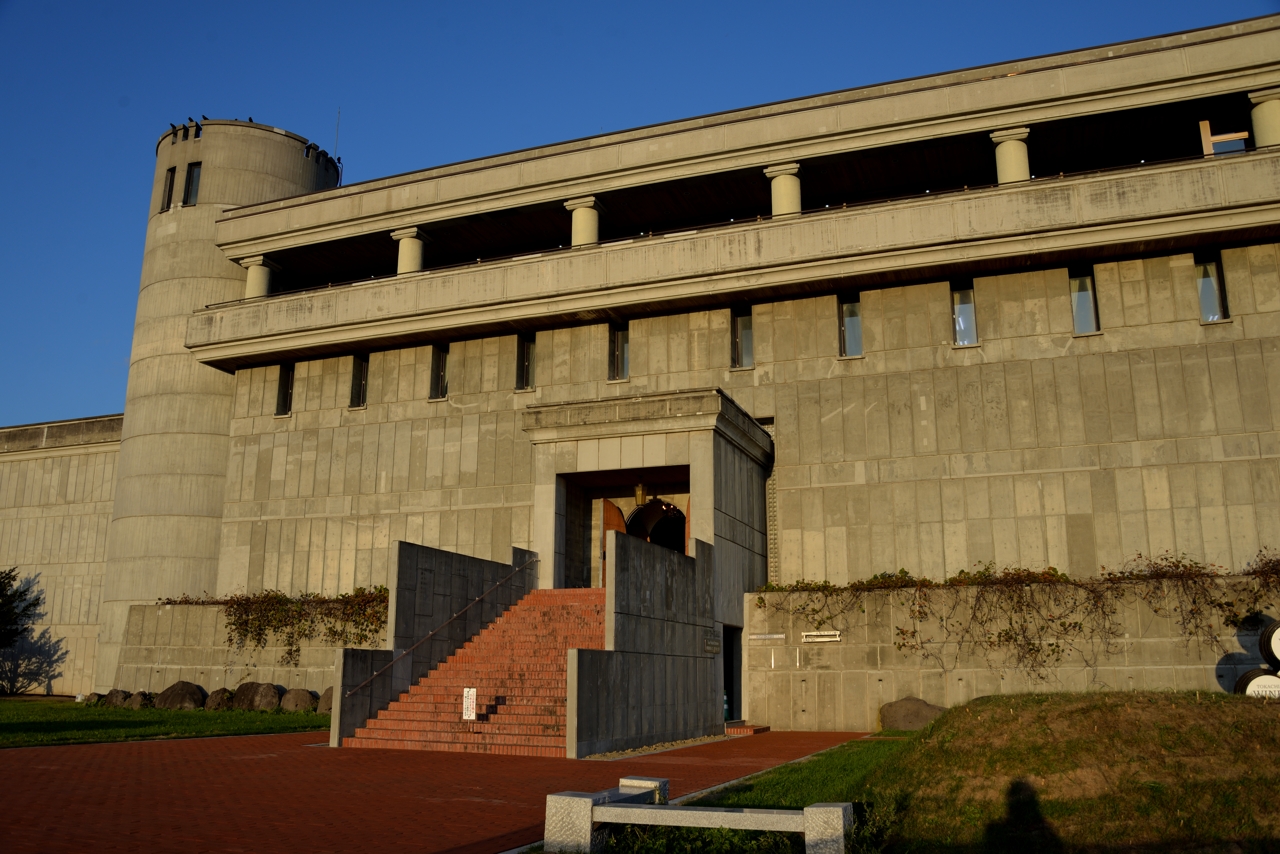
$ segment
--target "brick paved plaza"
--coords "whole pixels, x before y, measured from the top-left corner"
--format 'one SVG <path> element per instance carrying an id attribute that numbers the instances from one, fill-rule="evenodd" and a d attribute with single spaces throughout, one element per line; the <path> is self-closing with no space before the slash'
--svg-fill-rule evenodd
<path id="1" fill-rule="evenodd" d="M 0 851 L 7 852 L 240 852 L 308 851 L 497 853 L 541 839 L 545 795 L 556 791 L 605 789 L 627 774 L 669 777 L 673 797 L 723 783 L 833 746 L 856 736 L 849 733 L 776 732 L 615 761 L 577 760 L 398 750 L 338 750 L 317 746 L 328 734 L 312 733 L 0 750 L 0 779 L 4 780 L 6 820 L 0 824 Z"/>

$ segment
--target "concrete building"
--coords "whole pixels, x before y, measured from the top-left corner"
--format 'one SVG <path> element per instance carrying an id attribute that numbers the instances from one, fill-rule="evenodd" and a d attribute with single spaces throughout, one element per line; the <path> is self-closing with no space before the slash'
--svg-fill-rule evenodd
<path id="1" fill-rule="evenodd" d="M 845 582 L 904 567 L 934 578 L 986 561 L 1093 574 L 1138 553 L 1181 552 L 1235 569 L 1280 538 L 1280 15 L 1206 29 L 838 92 L 583 139 L 339 187 L 334 161 L 304 138 L 262 125 L 223 121 L 184 125 L 160 138 L 125 412 L 121 416 L 0 430 L 0 562 L 41 574 L 54 627 L 73 653 L 55 691 L 147 686 L 142 667 L 124 663 L 131 609 L 170 595 L 278 590 L 332 594 L 381 583 L 396 589 L 405 543 L 509 565 L 512 548 L 536 552 L 536 588 L 608 587 L 610 531 L 627 531 L 679 553 L 710 546 L 711 610 L 692 616 L 734 716 L 753 695 L 744 654 L 744 595 L 767 580 Z"/>

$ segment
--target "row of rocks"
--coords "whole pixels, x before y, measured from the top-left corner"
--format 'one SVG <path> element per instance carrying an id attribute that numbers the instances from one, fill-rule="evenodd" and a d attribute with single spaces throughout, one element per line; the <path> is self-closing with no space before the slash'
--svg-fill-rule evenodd
<path id="1" fill-rule="evenodd" d="M 85 705 L 133 709 L 154 708 L 166 710 L 193 710 L 218 711 L 233 710 L 270 712 L 278 708 L 286 712 L 315 712 L 328 715 L 332 709 L 332 687 L 320 694 L 301 688 L 288 689 L 269 683 L 248 682 L 240 685 L 234 690 L 220 688 L 210 693 L 195 683 L 180 680 L 157 694 L 145 691 L 130 692 L 115 688 L 105 694 L 91 693 L 85 697 Z"/>

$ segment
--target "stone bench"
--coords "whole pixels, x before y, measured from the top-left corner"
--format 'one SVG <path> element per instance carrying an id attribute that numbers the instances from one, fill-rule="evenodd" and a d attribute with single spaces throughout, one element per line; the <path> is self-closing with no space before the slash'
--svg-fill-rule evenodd
<path id="1" fill-rule="evenodd" d="M 544 849 L 548 852 L 592 852 L 600 850 L 604 836 L 598 825 L 609 824 L 653 825 L 804 833 L 807 854 L 844 854 L 846 834 L 852 823 L 852 803 L 816 804 L 801 810 L 690 807 L 667 805 L 668 780 L 664 778 L 623 777 L 616 788 L 594 793 L 564 792 L 547 796 Z"/>

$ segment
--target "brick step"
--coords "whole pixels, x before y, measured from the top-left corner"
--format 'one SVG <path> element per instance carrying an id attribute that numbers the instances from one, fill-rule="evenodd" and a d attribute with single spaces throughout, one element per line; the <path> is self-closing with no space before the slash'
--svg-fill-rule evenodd
<path id="1" fill-rule="evenodd" d="M 420 684 L 409 687 L 408 695 L 418 695 L 434 691 L 444 693 L 456 693 L 460 696 L 464 688 L 476 688 L 479 695 L 493 695 L 498 696 L 511 693 L 524 692 L 552 691 L 562 693 L 566 690 L 566 678 L 562 675 L 558 678 L 483 678 L 475 674 L 464 674 L 456 678 L 432 680 L 426 684 Z"/>
<path id="2" fill-rule="evenodd" d="M 367 738 L 348 738 L 344 740 L 344 747 L 354 747 L 384 749 L 430 750 L 435 751 L 481 753 L 496 755 L 504 755 L 563 758 L 565 753 L 564 745 L 545 747 L 526 745 L 485 745 L 433 743 L 410 741 L 399 739 Z"/>
<path id="3" fill-rule="evenodd" d="M 564 711 L 531 705 L 514 710 L 508 705 L 499 705 L 497 712 L 479 712 L 486 715 L 488 721 L 509 721 L 525 723 L 535 721 L 564 721 Z M 401 709 L 387 709 L 386 713 L 370 719 L 366 726 L 371 726 L 374 721 L 405 721 L 427 723 L 446 723 L 462 720 L 462 711 L 455 707 L 446 711 L 412 712 Z"/>
<path id="4" fill-rule="evenodd" d="M 459 696 L 418 701 L 394 701 L 386 711 L 390 713 L 421 714 L 460 714 L 462 705 Z M 522 714 L 533 713 L 533 710 L 547 710 L 560 708 L 563 701 L 554 696 L 537 697 L 523 696 L 505 697 L 506 702 L 500 704 L 494 699 L 482 699 L 477 703 L 480 710 L 490 706 Z"/>
<path id="5" fill-rule="evenodd" d="M 399 730 L 384 730 L 370 731 L 363 728 L 357 730 L 356 739 L 367 738 L 389 739 L 426 744 L 457 745 L 500 745 L 545 747 L 558 746 L 563 757 L 564 743 L 564 734 L 511 735 L 469 732 L 419 732 Z"/>
<path id="6" fill-rule="evenodd" d="M 445 725 L 435 725 L 429 729 L 424 729 L 418 721 L 391 721 L 379 718 L 371 721 L 362 730 L 367 733 L 406 733 L 414 737 L 425 734 L 433 734 L 443 737 L 452 737 L 461 733 L 481 735 L 534 736 L 545 736 L 563 738 L 565 731 L 565 722 L 531 723 L 512 723 L 460 721 Z"/>

